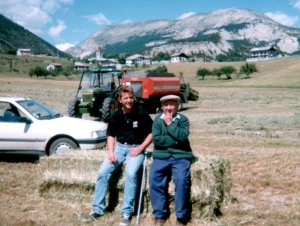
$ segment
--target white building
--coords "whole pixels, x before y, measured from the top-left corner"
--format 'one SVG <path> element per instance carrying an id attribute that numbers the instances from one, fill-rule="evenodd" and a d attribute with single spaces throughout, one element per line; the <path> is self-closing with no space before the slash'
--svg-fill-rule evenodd
<path id="1" fill-rule="evenodd" d="M 62 69 L 62 64 L 58 63 L 51 63 L 47 65 L 46 68 L 48 71 L 60 69 Z"/>
<path id="2" fill-rule="evenodd" d="M 91 65 L 90 64 L 86 64 L 81 62 L 75 62 L 74 65 L 74 71 L 76 72 L 80 71 L 84 71 L 88 70 Z"/>
<path id="3" fill-rule="evenodd" d="M 131 67 L 132 66 L 147 66 L 151 65 L 151 61 L 150 57 L 141 55 L 139 54 L 135 54 L 126 58 L 126 65 Z"/>
<path id="4" fill-rule="evenodd" d="M 188 61 L 188 56 L 184 53 L 174 53 L 176 54 L 172 54 L 171 57 L 171 63 L 186 62 Z"/>
<path id="5" fill-rule="evenodd" d="M 31 49 L 23 49 L 21 48 L 17 50 L 17 56 L 20 56 L 29 55 L 29 56 L 33 55 Z"/>
<path id="6" fill-rule="evenodd" d="M 266 47 L 252 48 L 249 53 L 248 58 L 245 60 L 248 62 L 252 62 L 266 60 L 273 59 L 278 57 L 282 57 L 283 55 L 279 52 L 281 51 L 273 46 L 268 46 Z"/>

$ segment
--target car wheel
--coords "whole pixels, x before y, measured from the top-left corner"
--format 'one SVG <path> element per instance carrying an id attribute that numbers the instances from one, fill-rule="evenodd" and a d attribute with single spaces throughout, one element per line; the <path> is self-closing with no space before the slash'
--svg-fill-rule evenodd
<path id="1" fill-rule="evenodd" d="M 60 138 L 56 140 L 50 145 L 49 151 L 49 155 L 63 153 L 68 152 L 73 150 L 78 149 L 78 145 L 73 141 L 67 138 Z"/>

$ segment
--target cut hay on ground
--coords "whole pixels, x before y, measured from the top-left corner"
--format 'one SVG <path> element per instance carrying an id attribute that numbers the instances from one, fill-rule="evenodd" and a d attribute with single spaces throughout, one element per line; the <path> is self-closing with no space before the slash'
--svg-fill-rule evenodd
<path id="1" fill-rule="evenodd" d="M 64 154 L 41 158 L 39 165 L 39 177 L 40 175 L 39 189 L 40 195 L 45 198 L 48 198 L 78 202 L 92 202 L 93 193 L 97 174 L 100 165 L 106 155 L 106 150 L 96 151 L 76 151 Z M 214 219 L 221 214 L 221 209 L 225 199 L 229 197 L 232 183 L 230 169 L 230 165 L 229 161 L 219 157 L 213 156 L 198 156 L 198 160 L 191 166 L 191 179 L 192 183 L 191 192 L 192 219 Z M 118 209 L 120 206 L 122 196 L 124 181 L 122 173 L 122 168 L 114 173 L 110 184 L 108 202 L 108 210 L 111 211 Z M 151 213 L 151 208 L 149 200 L 149 190 L 147 181 L 146 190 L 146 197 L 144 205 L 144 213 Z M 170 192 L 170 203 L 171 212 L 173 212 L 173 201 L 174 188 L 173 183 L 170 183 L 169 194 Z M 151 160 L 148 159 L 147 167 L 149 173 L 149 167 Z"/>

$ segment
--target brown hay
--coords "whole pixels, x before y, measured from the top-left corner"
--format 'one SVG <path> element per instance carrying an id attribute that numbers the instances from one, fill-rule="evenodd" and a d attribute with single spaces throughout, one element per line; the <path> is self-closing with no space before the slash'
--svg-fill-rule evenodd
<path id="1" fill-rule="evenodd" d="M 39 190 L 41 196 L 45 198 L 50 198 L 78 202 L 90 202 L 91 204 L 97 174 L 102 161 L 106 155 L 106 151 L 75 151 L 75 152 L 41 158 L 39 165 L 39 173 L 40 177 Z M 221 215 L 221 209 L 226 199 L 230 197 L 230 191 L 232 184 L 230 166 L 230 162 L 220 157 L 212 156 L 199 156 L 197 161 L 191 165 L 191 183 L 192 181 L 190 201 L 192 206 L 192 218 L 197 219 L 214 219 Z M 108 211 L 112 211 L 120 208 L 122 195 L 118 195 L 123 192 L 124 183 L 123 172 L 120 168 L 114 174 L 110 183 L 108 201 Z M 149 186 L 147 182 L 145 190 L 145 201 L 143 209 L 146 213 L 151 212 L 151 208 L 149 198 Z M 173 211 L 173 205 L 174 185 L 170 182 L 169 194 L 170 192 L 171 211 Z M 149 173 L 149 159 L 147 165 L 147 170 Z"/>

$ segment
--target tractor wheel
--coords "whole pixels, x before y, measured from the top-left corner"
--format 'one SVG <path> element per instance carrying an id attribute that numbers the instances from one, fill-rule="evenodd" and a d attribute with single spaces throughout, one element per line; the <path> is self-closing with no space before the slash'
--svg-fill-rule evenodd
<path id="1" fill-rule="evenodd" d="M 180 111 L 182 111 L 183 107 L 183 103 L 181 99 L 180 99 L 177 110 Z"/>
<path id="2" fill-rule="evenodd" d="M 69 102 L 68 111 L 68 115 L 71 117 L 81 118 L 82 116 L 83 115 L 79 113 L 79 100 L 76 98 L 74 99 Z"/>
<path id="3" fill-rule="evenodd" d="M 188 99 L 193 101 L 197 101 L 199 98 L 199 92 L 197 90 L 190 88 L 189 93 Z"/>
<path id="4" fill-rule="evenodd" d="M 113 113 L 118 107 L 118 103 L 115 99 L 111 97 L 108 97 L 104 99 L 103 104 L 101 110 L 100 109 L 102 119 L 104 122 L 108 122 L 109 118 L 112 112 Z"/>

